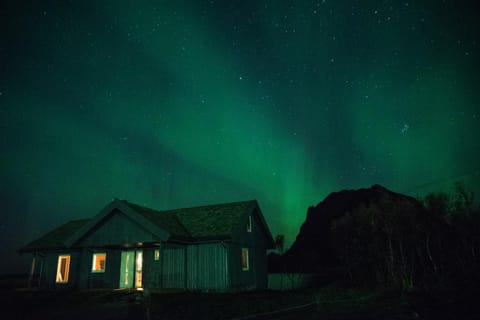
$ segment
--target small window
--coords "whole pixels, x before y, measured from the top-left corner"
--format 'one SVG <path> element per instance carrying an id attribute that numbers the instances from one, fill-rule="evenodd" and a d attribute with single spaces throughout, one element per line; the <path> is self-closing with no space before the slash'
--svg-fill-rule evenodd
<path id="1" fill-rule="evenodd" d="M 69 273 L 70 259 L 70 255 L 60 255 L 58 258 L 57 268 L 56 279 L 56 283 L 67 283 L 68 281 Z"/>
<path id="2" fill-rule="evenodd" d="M 154 259 L 155 261 L 159 261 L 160 259 L 160 251 L 161 250 L 158 249 L 154 250 Z"/>
<path id="3" fill-rule="evenodd" d="M 250 216 L 248 216 L 247 227 L 247 232 L 252 232 L 252 217 Z"/>
<path id="4" fill-rule="evenodd" d="M 249 255 L 248 248 L 242 248 L 242 270 L 244 271 L 248 271 L 249 269 Z"/>
<path id="5" fill-rule="evenodd" d="M 92 272 L 105 272 L 106 258 L 106 253 L 95 253 L 93 254 L 92 267 Z"/>

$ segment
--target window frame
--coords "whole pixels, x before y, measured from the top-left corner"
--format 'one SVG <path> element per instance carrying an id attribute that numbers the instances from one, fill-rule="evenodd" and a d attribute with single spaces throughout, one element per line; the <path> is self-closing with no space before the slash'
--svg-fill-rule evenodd
<path id="1" fill-rule="evenodd" d="M 242 248 L 241 251 L 241 261 L 242 271 L 248 271 L 250 270 L 249 254 L 249 249 L 247 248 Z M 244 258 L 245 256 L 245 260 Z"/>
<path id="2" fill-rule="evenodd" d="M 69 278 L 69 274 L 71 255 L 69 254 L 60 254 L 62 255 L 58 255 L 57 265 L 57 269 L 55 283 L 62 284 L 68 283 Z M 59 274 L 61 274 L 61 262 L 64 258 L 66 260 L 64 273 L 63 277 L 59 277 Z"/>
<path id="3" fill-rule="evenodd" d="M 92 255 L 92 263 L 91 272 L 94 273 L 104 273 L 106 269 L 107 252 L 94 252 Z M 104 256 L 104 262 L 103 269 L 95 269 L 96 265 L 96 257 L 102 255 Z"/>

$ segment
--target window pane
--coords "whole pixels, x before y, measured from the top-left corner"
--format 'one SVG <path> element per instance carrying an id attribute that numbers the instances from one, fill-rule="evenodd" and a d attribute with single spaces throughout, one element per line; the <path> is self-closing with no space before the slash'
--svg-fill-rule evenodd
<path id="1" fill-rule="evenodd" d="M 242 248 L 242 270 L 245 271 L 249 270 L 249 261 L 248 248 Z"/>
<path id="2" fill-rule="evenodd" d="M 97 253 L 93 254 L 92 268 L 92 272 L 103 272 L 105 271 L 106 261 L 106 253 Z"/>

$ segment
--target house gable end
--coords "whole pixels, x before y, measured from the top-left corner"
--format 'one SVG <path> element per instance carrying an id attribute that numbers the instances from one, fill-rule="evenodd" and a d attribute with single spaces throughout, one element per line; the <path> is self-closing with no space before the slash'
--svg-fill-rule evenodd
<path id="1" fill-rule="evenodd" d="M 245 212 L 240 218 L 238 224 L 236 224 L 235 229 L 233 233 L 237 239 L 237 241 L 242 241 L 248 234 L 257 233 L 261 233 L 265 242 L 265 248 L 274 248 L 274 241 L 268 226 L 264 218 L 258 203 L 256 203 L 255 207 L 250 211 Z M 252 229 L 249 233 L 247 230 L 248 216 L 252 217 Z"/>
<path id="2" fill-rule="evenodd" d="M 144 243 L 160 241 L 159 237 L 154 234 L 149 230 L 119 210 L 114 209 L 110 214 L 92 228 L 73 245 L 78 246 L 86 246 L 91 247 L 112 246 L 130 244 Z"/>
<path id="3" fill-rule="evenodd" d="M 272 249 L 274 248 L 274 241 L 270 230 L 260 209 L 258 205 L 257 206 L 253 214 L 256 219 L 257 222 L 259 222 L 258 224 L 262 230 L 263 233 L 265 237 L 266 245 L 267 248 Z"/>
<path id="4" fill-rule="evenodd" d="M 64 242 L 67 247 L 79 245 L 113 245 L 142 242 L 157 241 L 165 241 L 171 236 L 167 231 L 152 223 L 141 215 L 137 213 L 120 200 L 115 200 L 104 208 L 101 212 Z"/>

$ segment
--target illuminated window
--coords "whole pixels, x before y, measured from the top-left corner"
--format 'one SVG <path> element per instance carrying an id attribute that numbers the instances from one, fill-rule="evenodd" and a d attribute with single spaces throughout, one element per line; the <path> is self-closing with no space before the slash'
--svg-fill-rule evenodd
<path id="1" fill-rule="evenodd" d="M 249 255 L 248 248 L 242 248 L 242 270 L 244 271 L 248 271 L 249 269 Z"/>
<path id="2" fill-rule="evenodd" d="M 69 272 L 70 260 L 70 255 L 60 255 L 58 258 L 57 268 L 56 279 L 56 283 L 67 283 L 68 281 Z"/>
<path id="3" fill-rule="evenodd" d="M 136 262 L 135 275 L 135 288 L 141 288 L 142 286 L 142 277 L 143 257 L 143 252 L 141 251 L 136 251 L 136 259 L 135 264 Z"/>
<path id="4" fill-rule="evenodd" d="M 105 272 L 106 257 L 106 253 L 95 253 L 93 254 L 92 267 L 92 272 Z"/>
<path id="5" fill-rule="evenodd" d="M 155 251 L 154 249 L 154 260 L 156 261 L 160 260 L 160 250 L 156 249 Z"/>
<path id="6" fill-rule="evenodd" d="M 248 216 L 247 227 L 247 232 L 252 232 L 252 217 L 250 216 Z"/>

